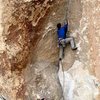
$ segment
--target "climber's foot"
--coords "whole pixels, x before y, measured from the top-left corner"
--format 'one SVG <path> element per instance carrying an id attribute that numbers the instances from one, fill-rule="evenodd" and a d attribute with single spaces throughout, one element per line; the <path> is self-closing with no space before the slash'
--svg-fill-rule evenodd
<path id="1" fill-rule="evenodd" d="M 59 61 L 63 60 L 61 59 L 63 58 L 59 58 Z"/>
<path id="2" fill-rule="evenodd" d="M 71 49 L 73 50 L 77 50 L 77 47 L 73 48 Z"/>

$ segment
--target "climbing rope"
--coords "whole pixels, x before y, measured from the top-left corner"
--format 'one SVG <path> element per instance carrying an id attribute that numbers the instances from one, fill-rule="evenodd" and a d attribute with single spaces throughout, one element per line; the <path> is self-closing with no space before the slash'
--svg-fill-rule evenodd
<path id="1" fill-rule="evenodd" d="M 63 82 L 62 86 L 63 94 L 63 100 L 65 100 L 64 95 L 65 82 L 65 78 L 64 69 L 62 62 L 62 60 L 59 60 L 59 70 L 61 70 L 63 74 L 62 77 L 63 75 Z"/>
<path id="2" fill-rule="evenodd" d="M 69 6 L 68 8 L 69 2 L 70 0 L 67 2 L 67 0 L 66 0 L 65 4 L 67 6 L 65 6 L 66 8 L 65 13 L 64 22 L 68 19 L 68 15 L 69 11 L 68 13 Z M 67 5 L 67 3 L 68 3 L 68 4 Z"/>

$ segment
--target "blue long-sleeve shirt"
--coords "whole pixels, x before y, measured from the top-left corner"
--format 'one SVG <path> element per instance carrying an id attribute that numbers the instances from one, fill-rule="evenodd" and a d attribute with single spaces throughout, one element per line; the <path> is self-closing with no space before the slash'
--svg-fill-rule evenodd
<path id="1" fill-rule="evenodd" d="M 59 40 L 59 38 L 64 39 L 66 38 L 66 34 L 68 30 L 68 23 L 66 24 L 59 29 L 57 30 L 58 38 Z"/>

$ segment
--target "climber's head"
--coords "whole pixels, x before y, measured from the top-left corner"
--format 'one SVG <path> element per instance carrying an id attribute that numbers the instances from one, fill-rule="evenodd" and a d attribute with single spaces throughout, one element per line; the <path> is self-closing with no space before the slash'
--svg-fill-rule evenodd
<path id="1" fill-rule="evenodd" d="M 58 23 L 57 26 L 58 29 L 62 28 L 61 27 L 61 23 Z"/>

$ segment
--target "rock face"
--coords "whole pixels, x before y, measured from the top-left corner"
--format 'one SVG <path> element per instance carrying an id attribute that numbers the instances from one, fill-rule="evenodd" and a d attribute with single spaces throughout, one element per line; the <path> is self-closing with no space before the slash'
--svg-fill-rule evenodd
<path id="1" fill-rule="evenodd" d="M 100 20 L 99 16 L 100 8 L 100 1 L 98 0 L 57 0 L 3 0 L 5 1 L 0 0 L 0 94 L 1 98 L 0 99 L 4 97 L 5 99 L 10 100 L 39 100 L 45 98 L 48 100 L 62 100 L 64 95 L 64 100 L 100 100 L 99 92 L 99 88 L 100 73 L 99 75 L 100 67 L 99 69 L 100 64 L 99 59 L 100 61 Z M 65 52 L 65 56 L 60 67 L 59 74 L 58 71 L 58 55 L 59 49 L 58 51 L 57 43 L 56 24 L 60 22 L 63 24 L 65 19 L 69 19 L 69 27 L 70 35 L 74 36 L 78 47 L 78 51 L 71 51 L 69 44 L 66 48 Z M 62 67 L 64 70 L 64 74 L 63 72 Z M 59 80 L 58 78 L 59 75 Z"/>
<path id="2" fill-rule="evenodd" d="M 51 62 L 46 62 L 42 61 L 40 62 L 36 62 L 33 66 L 32 64 L 31 70 L 29 67 L 25 73 L 26 84 L 25 86 L 27 95 L 24 95 L 26 96 L 22 99 L 27 100 L 35 100 L 43 98 L 45 98 L 49 100 L 61 100 L 62 98 L 62 90 L 60 84 L 59 86 L 60 82 L 58 81 L 57 72 L 57 66 L 53 66 L 55 65 L 50 63 Z"/>

